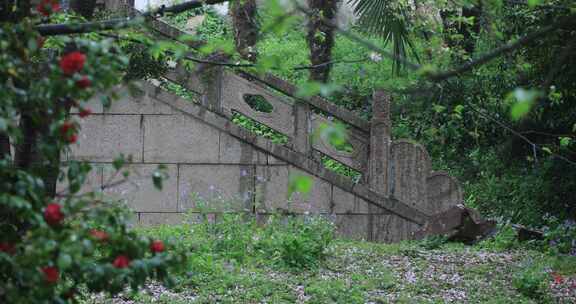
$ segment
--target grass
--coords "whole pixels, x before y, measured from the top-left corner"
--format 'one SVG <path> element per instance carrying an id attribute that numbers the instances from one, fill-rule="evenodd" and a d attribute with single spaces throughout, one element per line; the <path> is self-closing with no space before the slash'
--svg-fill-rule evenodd
<path id="1" fill-rule="evenodd" d="M 549 256 L 537 251 L 522 249 L 506 250 L 484 245 L 468 246 L 434 240 L 432 247 L 429 241 L 382 244 L 348 240 L 333 237 L 334 225 L 321 217 L 291 218 L 273 217 L 264 227 L 239 215 L 220 215 L 219 221 L 139 229 L 140 233 L 162 239 L 170 243 L 170 250 L 189 252 L 188 266 L 175 276 L 177 285 L 171 292 L 151 283 L 148 289 L 135 294 L 125 294 L 121 298 L 93 297 L 85 296 L 82 303 L 123 303 L 118 299 L 131 300 L 135 303 L 404 303 L 569 303 L 576 298 L 574 293 L 571 298 L 554 293 L 552 272 L 560 273 L 567 281 L 576 275 L 576 257 Z"/>

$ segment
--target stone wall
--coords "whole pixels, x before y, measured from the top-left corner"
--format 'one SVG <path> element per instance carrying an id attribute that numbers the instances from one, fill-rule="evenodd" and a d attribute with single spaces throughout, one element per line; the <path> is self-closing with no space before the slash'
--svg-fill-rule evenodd
<path id="1" fill-rule="evenodd" d="M 206 212 L 215 213 L 234 211 L 242 211 L 261 216 L 279 212 L 325 214 L 334 220 L 343 235 L 366 239 L 372 239 L 371 228 L 367 226 L 370 217 L 381 215 L 391 216 L 390 212 L 383 208 L 375 206 L 352 190 L 354 185 L 322 170 L 315 170 L 312 162 L 303 168 L 280 158 L 295 158 L 282 152 L 277 155 L 248 142 L 256 139 L 244 130 L 229 124 L 227 118 L 206 110 L 201 106 L 175 96 L 149 83 L 140 83 L 140 92 L 133 97 L 124 88 L 115 92 L 122 97 L 108 109 L 103 109 L 98 98 L 88 104 L 95 114 L 85 118 L 74 117 L 81 125 L 78 143 L 73 146 L 69 154 L 64 156 L 64 160 L 85 160 L 95 165 L 84 191 L 96 190 L 109 197 L 125 200 L 136 213 L 138 222 L 144 225 L 181 222 L 184 213 Z M 295 193 L 288 199 L 288 183 L 291 175 L 311 176 L 315 182 L 312 191 L 306 195 Z M 112 161 L 122 153 L 130 159 L 125 168 L 131 172 L 130 181 L 110 187 L 103 187 L 117 182 L 122 175 L 115 176 Z M 164 183 L 162 192 L 154 188 L 150 176 L 160 164 L 166 166 L 169 177 Z M 270 146 L 274 145 L 265 140 L 260 140 L 260 146 Z"/>

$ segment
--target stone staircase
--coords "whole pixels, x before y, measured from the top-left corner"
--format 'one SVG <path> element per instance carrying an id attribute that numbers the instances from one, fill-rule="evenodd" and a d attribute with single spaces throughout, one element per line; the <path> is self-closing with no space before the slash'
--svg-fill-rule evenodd
<path id="1" fill-rule="evenodd" d="M 410 238 L 430 217 L 462 202 L 462 193 L 457 181 L 444 172 L 432 171 L 429 157 L 424 147 L 408 140 L 391 140 L 390 99 L 384 92 L 376 91 L 373 97 L 373 119 L 365 121 L 350 111 L 338 107 L 321 97 L 295 98 L 296 87 L 272 75 L 256 75 L 214 66 L 200 75 L 176 67 L 164 77 L 201 97 L 198 103 L 183 99 L 152 83 L 142 82 L 136 95 L 128 95 L 126 87 L 116 92 L 123 97 L 106 110 L 95 102 L 93 106 L 94 115 L 82 120 L 79 142 L 65 158 L 91 161 L 97 167 L 89 181 L 89 186 L 100 189 L 104 193 L 126 199 L 136 213 L 141 224 L 177 223 L 185 212 L 193 216 L 205 211 L 216 217 L 223 212 L 246 212 L 262 220 L 272 213 L 309 214 L 323 214 L 334 221 L 340 234 L 347 237 L 384 242 L 392 242 Z M 312 135 L 324 124 L 331 124 L 335 119 L 348 126 L 349 142 L 352 152 L 341 152 L 321 137 L 314 140 Z M 236 112 L 285 135 L 288 139 L 287 144 L 278 144 L 254 134 L 232 122 Z M 119 153 L 133 156 L 126 166 L 135 172 L 132 182 L 109 188 L 104 186 L 118 178 L 112 174 L 112 162 Z M 362 173 L 362 179 L 357 183 L 324 167 L 320 159 L 326 156 Z M 288 185 L 292 176 L 310 176 L 314 181 L 312 191 L 307 195 L 296 193 L 288 198 Z M 166 166 L 171 177 L 166 181 L 162 192 L 154 190 L 147 175 L 160 164 Z M 151 22 L 153 28 L 167 37 L 175 38 L 185 33 L 159 20 Z M 271 106 L 271 111 L 263 112 L 251 106 L 248 99 L 256 97 Z"/>

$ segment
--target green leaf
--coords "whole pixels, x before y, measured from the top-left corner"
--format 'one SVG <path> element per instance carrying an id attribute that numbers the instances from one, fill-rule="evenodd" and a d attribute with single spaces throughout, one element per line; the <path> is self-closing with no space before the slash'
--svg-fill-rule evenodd
<path id="1" fill-rule="evenodd" d="M 527 115 L 530 111 L 537 98 L 540 96 L 540 92 L 536 90 L 528 90 L 521 88 L 516 88 L 513 92 L 509 93 L 506 100 L 512 100 L 513 103 L 510 112 L 511 118 L 514 120 L 518 120 L 522 118 Z"/>
<path id="2" fill-rule="evenodd" d="M 309 193 L 312 188 L 313 184 L 313 180 L 310 176 L 302 175 L 291 175 L 289 180 L 288 191 L 288 197 L 289 197 L 295 192 L 305 194 Z"/>
<path id="3" fill-rule="evenodd" d="M 551 148 L 546 147 L 542 147 L 542 150 L 550 154 L 554 153 L 549 149 Z"/>
<path id="4" fill-rule="evenodd" d="M 125 158 L 123 154 L 121 154 L 121 155 L 113 160 L 113 166 L 116 171 L 120 170 L 124 164 L 125 162 Z"/>
<path id="5" fill-rule="evenodd" d="M 160 171 L 155 171 L 152 176 L 154 186 L 159 190 L 162 190 L 163 184 L 163 177 Z"/>
<path id="6" fill-rule="evenodd" d="M 446 109 L 446 107 L 441 105 L 434 104 L 433 107 L 434 112 L 439 113 L 441 113 L 445 111 Z"/>
<path id="7" fill-rule="evenodd" d="M 72 263 L 72 259 L 69 255 L 65 253 L 61 253 L 58 257 L 57 264 L 59 269 L 60 268 L 62 270 L 69 268 Z"/>
<path id="8" fill-rule="evenodd" d="M 298 88 L 296 93 L 296 97 L 305 98 L 313 96 L 319 94 L 321 90 L 321 85 L 319 82 L 309 81 L 298 86 Z"/>
<path id="9" fill-rule="evenodd" d="M 542 2 L 542 0 L 528 0 L 527 3 L 528 1 L 528 6 L 530 7 L 534 7 L 540 5 Z"/>
<path id="10" fill-rule="evenodd" d="M 7 130 L 7 124 L 5 119 L 4 118 L 0 118 L 0 131 L 3 132 Z"/>
<path id="11" fill-rule="evenodd" d="M 560 137 L 560 146 L 565 147 L 569 146 L 571 144 L 572 140 L 572 138 L 566 137 Z"/>

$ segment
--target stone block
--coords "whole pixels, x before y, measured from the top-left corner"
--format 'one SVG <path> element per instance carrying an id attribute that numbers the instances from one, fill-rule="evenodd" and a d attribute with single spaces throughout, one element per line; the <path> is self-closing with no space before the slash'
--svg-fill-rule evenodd
<path id="1" fill-rule="evenodd" d="M 369 215 L 357 214 L 336 214 L 336 232 L 338 236 L 343 238 L 357 240 L 368 240 L 369 236 L 369 228 L 370 220 Z"/>
<path id="2" fill-rule="evenodd" d="M 221 131 L 220 136 L 220 147 L 219 151 L 220 155 L 220 163 L 229 164 L 260 164 L 264 165 L 267 164 L 267 155 L 248 144 L 243 142 L 236 138 Z"/>
<path id="3" fill-rule="evenodd" d="M 211 212 L 234 211 L 232 210 L 252 211 L 253 205 L 254 177 L 254 166 L 238 165 L 216 165 L 180 165 L 179 170 L 179 201 L 180 211 L 187 211 L 191 209 L 195 211 Z"/>
<path id="4" fill-rule="evenodd" d="M 99 162 L 111 162 L 121 154 L 127 155 L 132 155 L 133 161 L 138 162 L 142 161 L 142 145 L 143 131 L 140 115 L 93 115 L 79 120 L 81 127 L 78 137 L 78 143 L 71 146 L 70 159 L 94 161 Z"/>
<path id="5" fill-rule="evenodd" d="M 77 194 L 85 194 L 91 192 L 95 192 L 97 199 L 102 197 L 101 185 L 102 187 L 102 174 L 103 170 L 102 165 L 92 164 L 92 170 L 88 174 L 85 181 L 80 190 Z M 68 194 L 68 181 L 65 177 L 68 171 L 68 167 L 65 163 L 61 165 L 61 169 L 64 174 L 63 179 L 58 179 L 56 187 L 56 192 L 60 194 Z"/>
<path id="6" fill-rule="evenodd" d="M 268 164 L 271 165 L 284 165 L 288 164 L 286 162 L 275 157 L 269 154 L 268 155 Z"/>
<path id="7" fill-rule="evenodd" d="M 339 214 L 366 214 L 370 213 L 369 204 L 368 202 L 364 200 L 349 192 L 343 190 L 338 187 L 333 186 L 332 200 L 333 204 L 333 212 Z M 374 208 L 374 211 L 381 211 L 378 213 L 389 213 L 384 210 L 380 208 Z"/>
<path id="8" fill-rule="evenodd" d="M 330 184 L 294 167 L 284 166 L 258 166 L 256 176 L 256 202 L 258 212 L 269 212 L 284 211 L 292 213 L 331 213 L 331 207 L 332 188 Z M 288 198 L 288 188 L 291 176 L 302 176 L 312 178 L 313 184 L 311 191 L 306 194 L 295 192 Z"/>
<path id="9" fill-rule="evenodd" d="M 139 213 L 139 219 L 138 224 L 142 226 L 170 225 L 177 225 L 183 223 L 184 217 L 182 213 Z"/>
<path id="10" fill-rule="evenodd" d="M 413 239 L 414 233 L 420 229 L 420 225 L 416 224 L 398 216 L 393 214 L 387 215 L 370 215 L 372 218 L 372 225 L 371 229 L 372 231 L 370 239 L 372 241 L 389 243 L 394 242 L 398 242 L 404 240 Z"/>
<path id="11" fill-rule="evenodd" d="M 158 165 L 152 164 L 131 164 L 122 168 L 119 174 L 115 174 L 114 168 L 110 165 L 104 168 L 103 179 L 103 184 L 113 184 L 123 179 L 122 172 L 126 170 L 131 173 L 126 182 L 104 189 L 106 195 L 112 198 L 125 200 L 129 206 L 137 212 L 178 212 L 178 206 L 177 196 L 178 190 L 178 173 L 176 165 L 166 165 L 167 169 L 168 178 L 164 180 L 162 190 L 156 189 L 153 184 L 152 177 L 153 172 L 158 168 Z"/>
<path id="12" fill-rule="evenodd" d="M 194 118 L 182 115 L 148 115 L 144 117 L 144 162 L 192 163 L 217 163 L 219 155 L 219 131 Z"/>
<path id="13" fill-rule="evenodd" d="M 119 99 L 112 101 L 111 106 L 103 111 L 108 114 L 172 114 L 173 112 L 172 108 L 165 104 L 156 100 L 154 97 L 157 91 L 161 91 L 162 89 L 147 82 L 143 81 L 138 83 L 131 89 L 125 88 L 115 91 Z"/>

